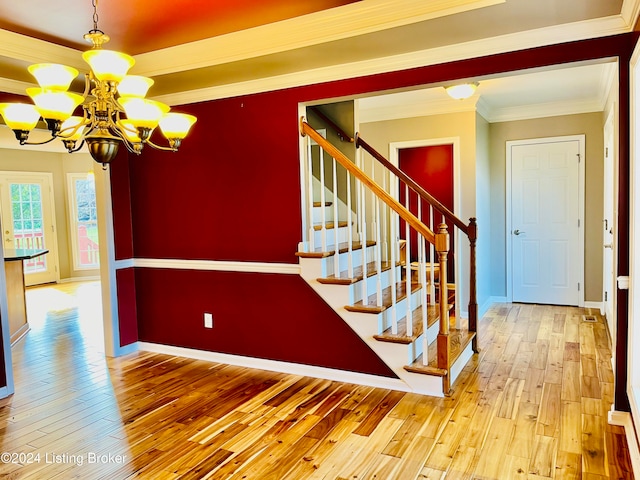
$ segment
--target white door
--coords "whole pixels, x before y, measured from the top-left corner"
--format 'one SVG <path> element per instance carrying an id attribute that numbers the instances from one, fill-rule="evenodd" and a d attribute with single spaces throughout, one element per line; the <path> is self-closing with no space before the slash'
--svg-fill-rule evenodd
<path id="1" fill-rule="evenodd" d="M 582 274 L 580 208 L 580 160 L 581 146 L 578 139 L 565 141 L 543 141 L 539 143 L 511 144 L 511 213 L 510 232 L 512 256 L 511 260 L 512 300 L 518 302 L 567 305 L 581 305 L 581 290 Z"/>
<path id="2" fill-rule="evenodd" d="M 604 196 L 603 201 L 604 205 L 603 234 L 603 297 L 604 311 L 612 338 L 615 338 L 615 323 L 613 322 L 614 312 L 615 277 L 613 256 L 614 242 L 614 220 L 615 216 L 614 209 L 615 185 L 614 181 L 615 175 L 614 161 L 615 157 L 614 142 L 614 133 L 612 116 L 610 116 L 605 124 L 604 137 L 605 148 L 604 157 Z"/>
<path id="3" fill-rule="evenodd" d="M 0 172 L 0 210 L 2 222 L 2 231 L 5 249 L 47 249 L 50 253 L 28 260 L 24 261 L 25 282 L 26 286 L 57 281 L 57 249 L 56 245 L 52 193 L 52 181 L 51 174 L 47 173 L 13 172 Z"/>

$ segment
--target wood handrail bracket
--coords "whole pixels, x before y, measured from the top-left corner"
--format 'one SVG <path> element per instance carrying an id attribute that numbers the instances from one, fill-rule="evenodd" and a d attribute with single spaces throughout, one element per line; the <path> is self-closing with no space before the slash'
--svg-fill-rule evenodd
<path id="1" fill-rule="evenodd" d="M 430 243 L 435 244 L 436 240 L 435 233 L 425 225 L 413 214 L 383 189 L 372 179 L 361 170 L 341 152 L 311 127 L 308 123 L 301 119 L 300 124 L 300 131 L 303 136 L 307 135 L 319 145 L 351 174 L 365 185 L 379 198 L 393 210 L 405 221 L 425 238 Z"/>

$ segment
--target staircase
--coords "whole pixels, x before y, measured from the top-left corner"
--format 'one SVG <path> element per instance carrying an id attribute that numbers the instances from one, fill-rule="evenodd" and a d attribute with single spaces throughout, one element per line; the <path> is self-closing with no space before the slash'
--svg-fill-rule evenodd
<path id="1" fill-rule="evenodd" d="M 475 308 L 475 284 L 473 278 L 468 321 L 450 316 L 454 294 L 447 283 L 447 260 L 449 248 L 448 215 L 452 215 L 446 208 L 441 222 L 434 228 L 433 223 L 443 207 L 434 199 L 430 207 L 412 213 L 408 207 L 409 191 L 422 190 L 419 186 L 408 183 L 394 165 L 384 165 L 385 173 L 380 184 L 374 178 L 380 169 L 379 155 L 361 139 L 353 140 L 340 131 L 340 137 L 359 143 L 360 148 L 355 164 L 302 119 L 301 131 L 306 143 L 302 177 L 304 237 L 297 253 L 303 278 L 317 292 L 396 374 L 402 383 L 399 389 L 424 394 L 440 396 L 448 394 L 454 381 L 477 349 Z M 473 218 L 469 226 L 456 219 L 455 226 L 470 230 L 471 259 L 475 262 L 475 224 Z M 400 204 L 388 190 L 399 182 L 407 188 L 405 205 Z M 375 152 L 364 157 L 362 150 Z M 326 119 L 333 129 L 338 127 Z M 470 269 L 475 278 L 475 268 Z"/>

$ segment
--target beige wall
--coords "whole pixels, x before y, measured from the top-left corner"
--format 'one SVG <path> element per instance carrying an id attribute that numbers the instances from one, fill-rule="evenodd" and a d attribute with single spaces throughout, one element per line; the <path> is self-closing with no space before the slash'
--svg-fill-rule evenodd
<path id="1" fill-rule="evenodd" d="M 582 134 L 586 135 L 585 276 L 585 302 L 602 302 L 602 237 L 601 226 L 603 202 L 602 165 L 603 137 L 603 117 L 601 112 L 508 122 L 489 123 L 474 112 L 460 113 L 375 122 L 360 125 L 360 132 L 363 138 L 385 156 L 389 156 L 389 143 L 455 137 L 460 139 L 460 172 L 461 180 L 459 217 L 466 221 L 473 216 L 478 217 L 479 232 L 478 249 L 478 301 L 480 308 L 489 297 L 506 297 L 506 198 L 506 160 L 505 141 Z"/>
<path id="2" fill-rule="evenodd" d="M 55 204 L 54 208 L 56 220 L 59 267 L 61 280 L 78 277 L 95 276 L 99 275 L 99 270 L 74 270 L 71 249 L 71 244 L 69 236 L 69 218 L 67 192 L 67 173 L 85 173 L 94 168 L 95 163 L 88 154 L 78 153 L 71 154 L 63 153 L 40 152 L 23 149 L 0 149 L 0 171 L 40 172 L 52 173 L 53 179 L 54 200 Z"/>
<path id="3" fill-rule="evenodd" d="M 580 134 L 586 135 L 585 213 L 585 301 L 598 302 L 602 301 L 602 228 L 603 198 L 603 117 L 602 112 L 584 114 L 552 117 L 519 121 L 494 123 L 490 125 L 491 150 L 491 235 L 492 291 L 494 296 L 506 296 L 506 263 L 505 254 L 506 228 L 505 213 L 506 141 Z"/>

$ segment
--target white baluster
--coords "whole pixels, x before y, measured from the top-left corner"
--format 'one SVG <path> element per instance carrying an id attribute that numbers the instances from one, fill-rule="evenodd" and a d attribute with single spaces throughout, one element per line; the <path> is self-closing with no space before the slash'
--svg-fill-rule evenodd
<path id="1" fill-rule="evenodd" d="M 411 287 L 411 249 L 410 245 L 411 233 L 411 228 L 408 222 L 405 222 L 406 248 L 406 280 L 405 284 L 406 294 L 406 326 L 407 334 L 412 334 L 413 328 L 412 308 L 411 295 L 412 288 Z M 405 207 L 410 211 L 410 191 L 407 184 L 405 187 Z"/>
<path id="2" fill-rule="evenodd" d="M 381 236 L 380 207 L 380 199 L 376 198 L 375 206 L 376 226 L 376 275 L 377 306 L 383 306 L 382 281 L 382 251 L 381 246 L 382 240 Z"/>
<path id="3" fill-rule="evenodd" d="M 366 202 L 366 190 L 361 181 L 358 181 L 359 188 L 358 189 L 359 194 L 358 195 L 360 204 L 361 232 L 360 230 L 361 254 L 361 264 L 363 280 L 362 283 L 362 297 L 363 305 L 368 305 L 367 272 L 367 233 Z M 361 156 L 361 163 L 360 167 L 363 172 L 364 170 L 365 157 Z"/>
<path id="4" fill-rule="evenodd" d="M 340 277 L 339 248 L 339 232 L 338 209 L 338 205 L 339 197 L 338 199 L 337 166 L 337 161 L 332 157 L 333 193 L 333 215 L 334 237 L 334 274 L 336 278 Z"/>
<path id="5" fill-rule="evenodd" d="M 310 252 L 314 251 L 315 247 L 314 218 L 313 212 L 314 207 L 313 190 L 313 178 L 312 144 L 311 140 L 307 137 L 308 154 L 307 169 L 307 181 L 308 183 L 307 188 L 308 192 L 307 199 L 308 230 L 308 246 L 309 244 L 308 251 Z"/>
<path id="6" fill-rule="evenodd" d="M 430 280 L 429 291 L 430 305 L 436 305 L 435 282 L 435 247 L 433 243 L 429 243 L 429 278 Z M 430 221 L 429 228 L 434 232 L 434 210 L 432 205 L 430 205 Z"/>
<path id="7" fill-rule="evenodd" d="M 325 252 L 327 251 L 326 225 L 326 217 L 325 206 L 326 202 L 325 195 L 325 187 L 324 158 L 325 151 L 322 148 L 320 151 L 320 159 L 319 163 L 320 169 L 320 197 L 321 211 L 321 239 L 322 251 Z"/>
<path id="8" fill-rule="evenodd" d="M 352 209 L 351 186 L 351 176 L 348 170 L 346 174 L 347 186 L 347 221 L 348 225 L 347 232 L 347 247 L 348 277 L 352 279 L 354 275 L 353 270 L 353 220 Z"/>
<path id="9" fill-rule="evenodd" d="M 398 331 L 397 306 L 397 294 L 396 290 L 397 278 L 397 258 L 398 238 L 395 218 L 393 217 L 394 213 L 389 212 L 391 216 L 389 220 L 390 235 L 392 246 L 390 253 L 390 261 L 391 269 L 390 274 L 391 296 L 391 309 L 390 309 L 392 333 L 397 335 Z"/>

